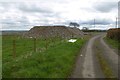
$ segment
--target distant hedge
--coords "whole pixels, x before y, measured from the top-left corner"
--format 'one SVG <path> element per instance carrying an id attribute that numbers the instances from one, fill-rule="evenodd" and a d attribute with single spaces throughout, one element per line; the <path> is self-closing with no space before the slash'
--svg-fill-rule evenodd
<path id="1" fill-rule="evenodd" d="M 107 36 L 108 38 L 118 40 L 120 43 L 120 28 L 112 28 L 114 29 L 109 29 L 107 32 Z"/>
<path id="2" fill-rule="evenodd" d="M 84 32 L 106 32 L 106 30 L 81 30 Z"/>

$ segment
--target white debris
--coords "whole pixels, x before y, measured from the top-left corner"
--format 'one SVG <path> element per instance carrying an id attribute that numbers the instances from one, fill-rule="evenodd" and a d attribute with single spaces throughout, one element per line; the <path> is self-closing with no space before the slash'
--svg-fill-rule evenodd
<path id="1" fill-rule="evenodd" d="M 81 54 L 80 56 L 82 57 L 84 55 Z"/>
<path id="2" fill-rule="evenodd" d="M 28 38 L 32 38 L 34 37 L 30 37 Z"/>
<path id="3" fill-rule="evenodd" d="M 77 41 L 76 39 L 71 39 L 69 40 L 68 41 L 68 42 L 72 42 L 73 43 Z"/>

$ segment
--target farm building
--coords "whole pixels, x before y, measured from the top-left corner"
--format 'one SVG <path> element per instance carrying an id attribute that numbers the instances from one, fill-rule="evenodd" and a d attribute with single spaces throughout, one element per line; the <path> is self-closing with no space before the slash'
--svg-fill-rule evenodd
<path id="1" fill-rule="evenodd" d="M 75 27 L 70 28 L 72 27 L 60 26 L 36 26 L 32 28 L 22 36 L 29 38 L 31 37 L 34 38 L 45 38 L 54 37 L 69 38 L 79 38 L 83 36 L 83 32 L 79 29 Z"/>

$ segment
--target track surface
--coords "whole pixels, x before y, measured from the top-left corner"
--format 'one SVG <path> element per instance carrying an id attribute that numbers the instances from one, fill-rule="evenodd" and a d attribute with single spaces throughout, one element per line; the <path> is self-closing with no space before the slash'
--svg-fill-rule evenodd
<path id="1" fill-rule="evenodd" d="M 99 51 L 97 50 L 96 50 L 95 46 L 99 47 L 99 49 L 101 53 L 99 53 L 103 56 L 101 57 L 104 57 L 109 66 L 113 72 L 113 73 L 116 77 L 117 79 L 118 77 L 118 55 L 105 43 L 103 39 L 105 35 L 106 34 L 103 33 L 99 34 L 91 38 L 82 49 L 79 56 L 78 55 L 78 59 L 77 59 L 75 68 L 71 76 L 71 78 L 106 78 L 100 66 L 100 64 L 96 55 L 96 51 Z M 98 44 L 95 43 L 97 40 Z"/>

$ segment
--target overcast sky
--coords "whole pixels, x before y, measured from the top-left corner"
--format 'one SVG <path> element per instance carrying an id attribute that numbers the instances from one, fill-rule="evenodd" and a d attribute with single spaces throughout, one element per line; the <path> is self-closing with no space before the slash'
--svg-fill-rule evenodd
<path id="1" fill-rule="evenodd" d="M 116 18 L 118 15 L 118 0 L 35 0 L 31 1 L 29 0 L 21 1 L 23 0 L 17 1 L 7 0 L 6 2 L 1 0 L 0 1 L 0 25 L 2 26 L 1 29 L 4 30 L 28 30 L 34 26 L 43 25 L 69 25 L 70 22 L 76 22 L 80 24 L 80 28 L 85 27 L 92 28 L 90 29 L 94 28 L 93 26 L 94 20 L 95 18 L 96 28 L 99 29 L 108 29 L 112 27 L 115 27 L 115 22 Z"/>

